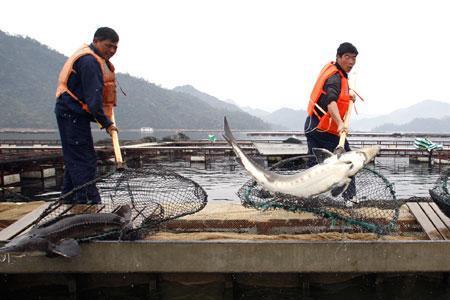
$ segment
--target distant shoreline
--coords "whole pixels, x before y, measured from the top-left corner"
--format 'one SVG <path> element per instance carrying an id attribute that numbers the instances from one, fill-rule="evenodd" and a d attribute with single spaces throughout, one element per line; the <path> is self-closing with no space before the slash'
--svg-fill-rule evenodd
<path id="1" fill-rule="evenodd" d="M 437 137 L 450 138 L 450 133 L 443 133 L 411 132 L 363 132 L 358 131 L 354 132 L 351 132 L 351 136 L 393 137 Z M 296 130 L 267 130 L 263 131 L 259 130 L 235 129 L 234 132 L 243 132 L 250 136 L 304 136 L 304 132 Z M 58 129 L 51 129 L 45 128 L 41 129 L 35 128 L 0 128 L 0 133 L 32 134 L 58 133 Z M 199 129 L 177 128 L 153 128 L 153 131 L 164 132 L 205 132 L 209 133 L 222 132 L 224 129 Z M 142 132 L 141 128 L 137 129 L 125 129 L 120 129 L 121 132 Z M 102 130 L 95 128 L 91 131 L 99 132 Z"/>

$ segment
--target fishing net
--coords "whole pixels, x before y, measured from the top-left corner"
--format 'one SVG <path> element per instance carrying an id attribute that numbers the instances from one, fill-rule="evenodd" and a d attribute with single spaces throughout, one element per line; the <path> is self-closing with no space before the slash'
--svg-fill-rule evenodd
<path id="1" fill-rule="evenodd" d="M 170 220 L 197 212 L 204 208 L 207 202 L 207 194 L 197 183 L 163 167 L 155 165 L 137 169 L 128 168 L 124 170 L 111 172 L 81 186 L 62 196 L 48 207 L 34 223 L 35 226 L 43 226 L 52 223 L 65 216 L 73 214 L 94 213 L 109 213 L 114 212 L 123 205 L 127 205 L 131 208 L 133 228 L 127 230 L 126 235 L 120 234 L 127 239 L 137 239 L 150 232 L 157 230 L 161 223 Z M 88 196 L 84 199 L 80 199 L 80 195 L 88 195 L 90 190 L 95 184 L 98 188 L 102 202 L 97 204 L 91 203 Z M 117 238 L 119 231 L 88 237 L 86 240 L 112 237 Z M 70 198 L 76 193 L 78 204 L 71 203 Z"/>
<path id="2" fill-rule="evenodd" d="M 28 202 L 33 201 L 28 197 L 26 196 L 21 194 L 21 188 L 19 187 L 0 187 L 0 201 L 3 202 L 18 202 L 23 201 Z"/>
<path id="3" fill-rule="evenodd" d="M 272 209 L 283 209 L 293 212 L 311 212 L 319 216 L 331 219 L 333 225 L 340 222 L 345 226 L 357 227 L 367 231 L 385 234 L 393 230 L 396 226 L 399 214 L 399 208 L 404 202 L 397 200 L 393 186 L 385 177 L 366 166 L 355 175 L 355 195 L 350 199 L 346 199 L 347 191 L 336 197 L 332 196 L 330 192 L 307 198 L 301 198 L 279 193 L 271 193 L 265 190 L 253 180 L 247 182 L 238 190 L 238 195 L 244 206 L 263 210 Z M 281 174 L 292 174 L 307 168 L 306 163 L 308 156 L 300 156 L 283 160 L 271 167 L 272 171 Z"/>
<path id="4" fill-rule="evenodd" d="M 432 199 L 449 218 L 450 216 L 450 195 L 448 189 L 448 184 L 449 171 L 438 178 L 433 188 L 429 190 L 430 195 Z"/>

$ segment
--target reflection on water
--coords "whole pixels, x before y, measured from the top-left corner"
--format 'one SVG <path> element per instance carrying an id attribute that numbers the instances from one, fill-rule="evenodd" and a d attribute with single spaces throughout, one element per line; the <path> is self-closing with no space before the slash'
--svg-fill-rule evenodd
<path id="1" fill-rule="evenodd" d="M 22 178 L 20 183 L 0 189 L 0 201 L 7 201 L 22 202 L 44 200 L 44 201 L 51 200 L 55 200 L 59 197 L 63 182 L 63 170 L 58 168 L 55 169 L 56 176 L 40 179 Z M 105 174 L 111 170 L 112 166 L 100 166 L 96 172 L 101 175 Z"/>
<path id="2" fill-rule="evenodd" d="M 89 299 L 93 300 L 114 299 L 125 299 L 185 300 L 189 299 L 204 300 L 274 300 L 282 299 L 289 300 L 303 299 L 308 300 L 349 300 L 358 299 L 383 300 L 387 299 L 406 300 L 414 299 L 427 300 L 447 300 L 450 296 L 448 273 L 394 274 L 356 274 L 352 273 L 310 274 L 288 273 L 272 274 L 268 273 L 198 274 L 173 273 L 169 274 L 100 274 L 13 274 L 3 275 L 0 284 L 2 288 L 2 299 Z"/>
<path id="3" fill-rule="evenodd" d="M 208 165 L 205 170 L 205 163 L 193 163 L 189 168 L 189 163 L 183 162 L 166 163 L 165 166 L 173 170 L 179 174 L 188 178 L 198 183 L 205 190 L 208 195 L 208 200 L 221 200 L 240 201 L 237 196 L 237 192 L 240 187 L 251 178 L 244 168 L 234 162 L 220 160 Z"/>
<path id="4" fill-rule="evenodd" d="M 394 183 L 394 187 L 398 198 L 402 199 L 414 196 L 425 197 L 429 196 L 428 190 L 432 188 L 441 174 L 446 173 L 450 168 L 448 165 L 441 165 L 435 164 L 430 166 L 426 163 L 411 163 L 408 158 L 383 158 L 376 158 L 374 169 L 387 178 L 390 182 Z"/>

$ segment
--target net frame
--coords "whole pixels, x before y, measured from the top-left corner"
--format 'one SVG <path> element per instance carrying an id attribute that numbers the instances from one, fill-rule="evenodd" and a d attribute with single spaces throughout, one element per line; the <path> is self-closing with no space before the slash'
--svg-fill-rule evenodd
<path id="1" fill-rule="evenodd" d="M 114 170 L 93 180 L 75 188 L 50 204 L 46 210 L 30 225 L 36 228 L 46 226 L 57 221 L 62 218 L 75 214 L 104 213 L 114 213 L 123 205 L 129 205 L 132 213 L 131 220 L 132 228 L 127 228 L 125 232 L 118 230 L 82 238 L 78 241 L 86 241 L 102 239 L 125 239 L 132 240 L 139 239 L 150 233 L 158 230 L 162 223 L 178 218 L 195 213 L 203 209 L 207 203 L 207 192 L 196 182 L 164 167 L 159 165 L 154 165 L 135 169 L 129 168 L 122 170 Z M 91 185 L 96 185 L 102 198 L 102 203 L 90 203 L 87 198 L 86 203 L 73 203 L 69 201 L 70 197 L 81 191 L 86 191 Z"/>
<path id="2" fill-rule="evenodd" d="M 355 177 L 357 195 L 360 200 L 357 204 L 344 198 L 342 194 L 334 198 L 329 192 L 308 198 L 302 198 L 280 193 L 271 193 L 266 191 L 255 180 L 249 180 L 239 189 L 238 194 L 243 206 L 255 208 L 260 210 L 281 209 L 292 212 L 310 212 L 314 214 L 331 220 L 333 226 L 339 221 L 347 225 L 380 234 L 386 234 L 395 230 L 399 215 L 400 207 L 405 201 L 398 200 L 395 194 L 394 185 L 384 176 L 366 165 Z M 302 155 L 283 160 L 273 165 L 270 170 L 280 174 L 291 174 L 296 173 L 307 168 L 307 160 L 315 156 L 307 155 Z M 370 189 L 375 186 L 375 190 Z"/>
<path id="3" fill-rule="evenodd" d="M 449 177 L 450 170 L 438 178 L 433 188 L 429 190 L 429 191 L 431 198 L 439 207 L 446 216 L 450 217 L 450 194 L 448 189 L 448 185 Z"/>

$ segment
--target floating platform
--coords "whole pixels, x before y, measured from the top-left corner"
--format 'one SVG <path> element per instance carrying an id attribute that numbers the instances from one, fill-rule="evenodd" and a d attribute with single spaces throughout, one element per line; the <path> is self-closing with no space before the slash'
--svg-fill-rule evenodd
<path id="1" fill-rule="evenodd" d="M 254 145 L 260 155 L 267 156 L 284 156 L 288 155 L 289 156 L 306 155 L 308 152 L 308 148 L 306 144 L 299 144 L 277 143 L 261 143 L 253 142 Z"/>
<path id="2" fill-rule="evenodd" d="M 248 272 L 279 273 L 340 272 L 369 273 L 388 272 L 450 272 L 450 242 L 447 235 L 440 235 L 440 240 L 430 240 L 429 233 L 435 229 L 436 220 L 430 222 L 432 227 L 423 228 L 423 220 L 416 217 L 417 213 L 407 205 L 401 207 L 399 222 L 399 231 L 389 235 L 381 236 L 374 234 L 349 231 L 344 228 L 335 228 L 326 220 L 307 213 L 293 213 L 279 210 L 262 212 L 225 201 L 216 201 L 208 204 L 206 208 L 199 213 L 169 222 L 157 233 L 149 236 L 144 240 L 131 242 L 121 241 L 100 241 L 83 244 L 81 255 L 73 259 L 36 257 L 19 257 L 9 256 L 8 260 L 0 264 L 0 272 L 5 273 L 146 273 L 192 272 L 197 273 L 235 273 Z M 6 209 L 0 210 L 1 224 L 12 223 L 14 219 L 7 216 L 14 213 L 18 217 L 18 210 L 30 220 L 30 215 L 38 209 L 42 210 L 46 203 L 38 202 L 26 204 L 8 204 Z M 438 227 L 437 232 L 450 225 L 445 218 Z M 2 234 L 15 223 L 0 232 Z M 426 205 L 415 207 L 420 209 Z M 421 214 L 430 213 L 425 210 Z"/>
<path id="3" fill-rule="evenodd" d="M 150 235 L 144 240 L 130 242 L 100 241 L 82 244 L 80 256 L 73 258 L 19 257 L 4 255 L 0 263 L 2 297 L 9 299 L 35 299 L 39 297 L 47 299 L 208 299 L 322 299 L 332 297 L 343 299 L 372 299 L 375 295 L 381 299 L 441 299 L 449 299 L 450 241 L 446 240 L 445 229 L 448 220 L 444 218 L 438 223 L 432 203 L 409 203 L 400 208 L 399 230 L 390 235 L 380 236 L 375 234 L 350 231 L 344 227 L 334 227 L 327 220 L 308 213 L 295 213 L 279 210 L 263 212 L 243 207 L 238 203 L 223 201 L 212 201 L 199 213 L 168 222 L 155 234 Z M 0 203 L 0 224 L 7 227 L 0 232 L 4 236 L 10 235 L 33 220 L 49 203 L 32 202 L 27 204 Z"/>
<path id="4" fill-rule="evenodd" d="M 433 163 L 436 164 L 442 164 L 449 165 L 450 163 L 450 158 L 446 159 L 442 158 L 443 159 L 439 158 L 433 158 Z"/>

